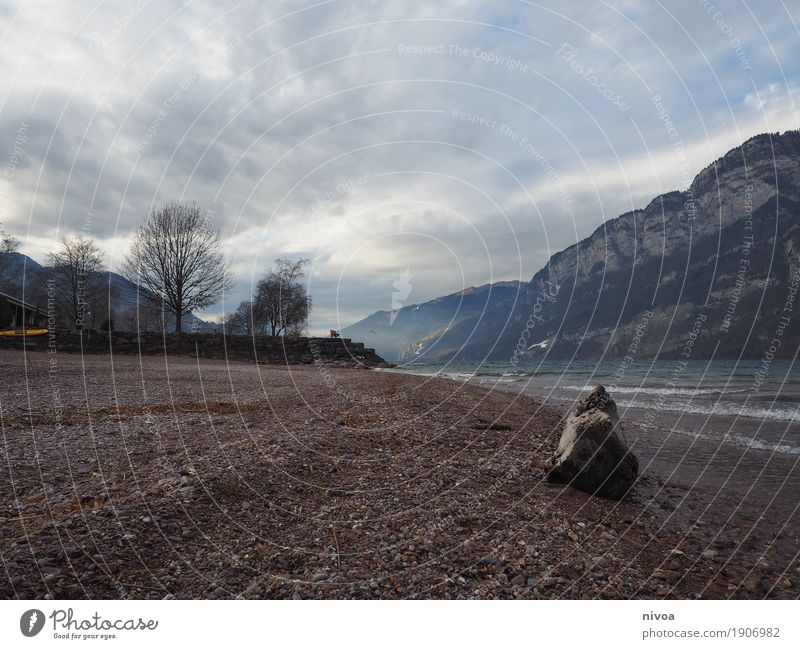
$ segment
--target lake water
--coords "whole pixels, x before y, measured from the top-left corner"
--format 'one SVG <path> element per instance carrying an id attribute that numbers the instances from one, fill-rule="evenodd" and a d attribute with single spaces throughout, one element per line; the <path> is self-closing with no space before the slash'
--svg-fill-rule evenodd
<path id="1" fill-rule="evenodd" d="M 488 363 L 478 366 L 461 364 L 439 365 L 413 364 L 402 366 L 399 370 L 425 375 L 442 375 L 458 381 L 468 381 L 493 388 L 529 394 L 554 404 L 570 406 L 597 385 L 604 385 L 613 396 L 625 421 L 637 422 L 643 427 L 657 427 L 662 431 L 783 454 L 800 456 L 800 365 L 784 361 L 773 361 L 765 374 L 763 363 L 754 361 L 726 362 L 693 362 L 661 361 L 624 367 L 621 363 L 556 362 L 552 361 L 533 365 Z"/>

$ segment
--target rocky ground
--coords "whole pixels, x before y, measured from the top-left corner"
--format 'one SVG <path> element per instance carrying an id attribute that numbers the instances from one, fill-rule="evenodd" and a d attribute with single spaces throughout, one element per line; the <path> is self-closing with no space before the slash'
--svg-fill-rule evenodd
<path id="1" fill-rule="evenodd" d="M 0 449 L 0 596 L 7 598 L 714 598 L 798 597 L 797 563 L 773 561 L 768 551 L 731 555 L 732 539 L 715 538 L 714 532 L 671 517 L 651 496 L 662 488 L 645 474 L 630 499 L 618 503 L 545 482 L 540 462 L 555 449 L 562 413 L 529 399 L 443 379 L 322 366 L 282 367 L 185 358 L 88 356 L 0 351 L 2 442 Z"/>

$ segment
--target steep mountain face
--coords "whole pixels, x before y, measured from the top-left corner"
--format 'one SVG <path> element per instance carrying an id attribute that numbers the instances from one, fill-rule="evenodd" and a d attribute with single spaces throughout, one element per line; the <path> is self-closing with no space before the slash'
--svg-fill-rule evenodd
<path id="1" fill-rule="evenodd" d="M 135 286 L 119 274 L 109 271 L 101 272 L 98 280 L 104 288 L 98 302 L 88 308 L 89 316 L 88 328 L 99 328 L 111 313 L 115 330 L 132 331 L 136 329 L 137 292 Z M 46 268 L 28 256 L 16 252 L 6 254 L 4 261 L 5 272 L 0 277 L 0 291 L 46 309 L 48 304 L 47 292 L 41 280 L 42 274 L 46 275 Z M 215 331 L 219 325 L 201 320 L 190 313 L 183 318 L 182 329 L 187 332 Z M 142 312 L 139 316 L 139 326 L 146 330 L 156 330 L 158 326 L 151 314 Z M 112 296 L 111 305 L 109 308 L 109 296 Z M 167 321 L 168 329 L 174 328 L 174 324 L 170 327 Z"/>
<path id="2" fill-rule="evenodd" d="M 671 192 L 655 198 L 647 207 L 606 222 L 589 237 L 553 256 L 529 283 L 520 288 L 516 301 L 497 297 L 483 315 L 461 318 L 435 338 L 435 347 L 426 360 L 503 361 L 570 358 L 596 360 L 630 357 L 641 358 L 762 358 L 777 336 L 781 341 L 774 353 L 776 357 L 792 357 L 800 344 L 800 313 L 793 314 L 793 301 L 800 279 L 800 132 L 757 135 L 703 170 L 685 192 Z"/>

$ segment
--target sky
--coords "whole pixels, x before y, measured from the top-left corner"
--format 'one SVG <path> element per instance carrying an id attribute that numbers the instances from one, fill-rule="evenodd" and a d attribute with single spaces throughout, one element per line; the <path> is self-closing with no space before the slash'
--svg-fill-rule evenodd
<path id="1" fill-rule="evenodd" d="M 309 290 L 314 301 L 311 332 L 343 327 L 377 310 L 396 308 L 395 283 L 404 278 L 409 305 L 492 281 L 529 280 L 551 255 L 589 235 L 606 220 L 648 204 L 657 194 L 686 187 L 702 168 L 754 134 L 799 128 L 800 5 L 786 1 L 556 2 L 442 0 L 434 3 L 355 1 L 210 3 L 134 0 L 126 2 L 0 2 L 0 65 L 4 79 L 0 96 L 0 224 L 22 242 L 21 251 L 42 262 L 61 236 L 82 234 L 97 240 L 112 271 L 118 268 L 137 228 L 150 209 L 172 198 L 203 204 L 220 231 L 237 286 L 200 316 L 213 319 L 237 306 L 277 257 L 309 258 Z"/>

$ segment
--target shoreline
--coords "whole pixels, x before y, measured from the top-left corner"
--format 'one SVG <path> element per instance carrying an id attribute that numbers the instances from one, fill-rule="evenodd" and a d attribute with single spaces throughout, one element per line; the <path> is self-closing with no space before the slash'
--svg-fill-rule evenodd
<path id="1" fill-rule="evenodd" d="M 0 388 L 5 452 L 0 547 L 7 572 L 0 579 L 2 598 L 560 598 L 797 598 L 797 564 L 782 566 L 772 558 L 758 564 L 751 553 L 730 552 L 731 533 L 712 543 L 713 532 L 665 509 L 681 490 L 665 489 L 663 502 L 651 499 L 658 478 L 645 473 L 628 501 L 612 502 L 546 482 L 539 464 L 557 445 L 562 413 L 533 399 L 439 377 L 422 377 L 396 371 L 366 371 L 326 366 L 327 382 L 318 366 L 277 366 L 176 357 L 57 356 L 58 403 L 54 402 L 47 354 L 0 351 L 0 364 L 9 380 Z M 336 391 L 337 386 L 364 398 L 354 403 Z"/>
<path id="2" fill-rule="evenodd" d="M 728 414 L 708 415 L 627 405 L 619 408 L 625 434 L 639 457 L 642 475 L 653 484 L 650 489 L 638 491 L 667 516 L 685 523 L 703 519 L 704 537 L 709 546 L 725 545 L 725 550 L 712 549 L 716 556 L 732 557 L 738 553 L 747 564 L 763 567 L 773 561 L 785 583 L 798 581 L 800 548 L 800 449 L 784 441 L 788 432 L 797 433 L 792 423 L 748 417 L 734 417 Z M 513 384 L 476 382 L 487 389 L 542 398 L 535 392 L 515 389 Z M 785 426 L 778 444 L 747 436 L 763 429 L 780 429 Z M 576 401 L 561 398 L 554 401 L 543 399 L 547 406 L 559 406 L 564 416 L 572 410 Z M 715 432 L 701 432 L 707 427 Z"/>

